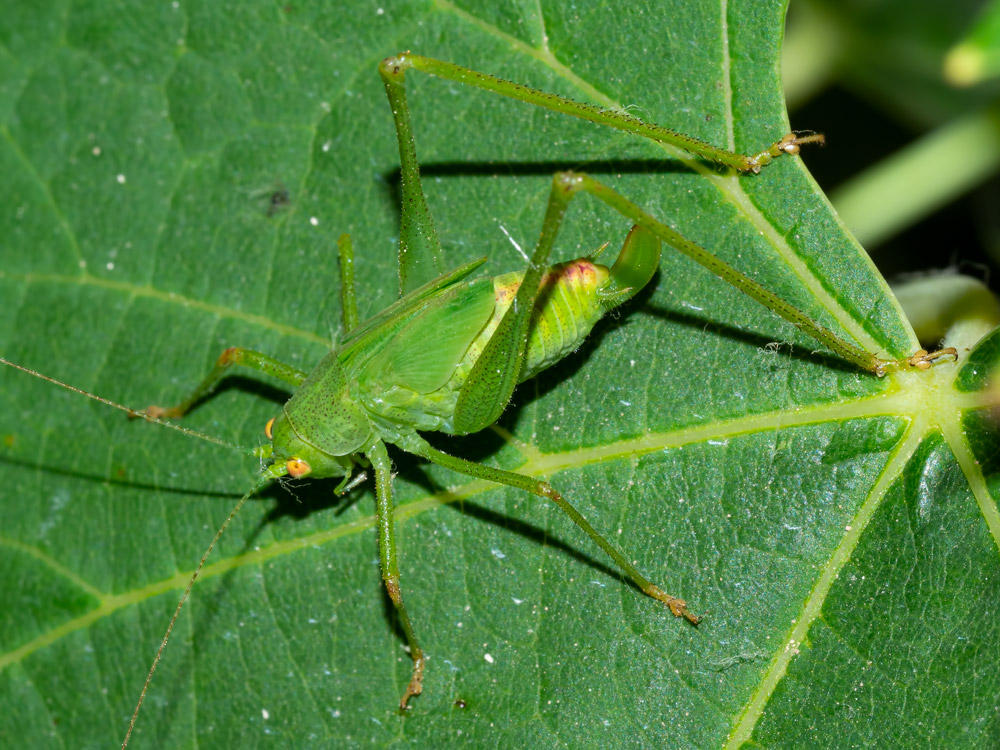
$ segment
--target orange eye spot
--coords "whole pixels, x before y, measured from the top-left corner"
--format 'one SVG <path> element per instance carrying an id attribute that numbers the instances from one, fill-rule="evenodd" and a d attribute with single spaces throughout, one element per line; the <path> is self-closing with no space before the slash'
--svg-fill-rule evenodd
<path id="1" fill-rule="evenodd" d="M 273 436 L 272 429 L 275 419 L 271 418 L 266 424 L 264 429 L 265 435 L 269 440 L 273 440 Z"/>
<path id="2" fill-rule="evenodd" d="M 287 461 L 286 466 L 288 475 L 293 478 L 298 478 L 306 475 L 311 472 L 311 468 L 307 463 L 296 458 L 292 458 Z"/>

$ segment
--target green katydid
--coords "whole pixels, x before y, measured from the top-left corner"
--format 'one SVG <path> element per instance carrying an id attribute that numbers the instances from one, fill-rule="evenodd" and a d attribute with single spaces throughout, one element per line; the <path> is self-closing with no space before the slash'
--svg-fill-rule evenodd
<path id="1" fill-rule="evenodd" d="M 431 447 L 417 432 L 437 430 L 464 435 L 490 426 L 508 405 L 515 385 L 575 349 L 602 315 L 638 292 L 656 272 L 662 240 L 791 322 L 851 364 L 877 375 L 904 365 L 922 369 L 954 352 L 920 352 L 904 361 L 883 360 L 835 334 L 591 177 L 569 173 L 556 174 L 538 244 L 524 274 L 473 279 L 481 260 L 443 274 L 440 246 L 423 193 L 404 89 L 405 71 L 416 70 L 664 142 L 737 171 L 757 172 L 770 161 L 820 137 L 789 134 L 757 155 L 739 156 L 620 113 L 603 111 L 435 60 L 406 54 L 386 60 L 380 67 L 394 115 L 400 151 L 403 199 L 399 270 L 401 299 L 369 320 L 358 324 L 350 275 L 352 250 L 348 240 L 340 241 L 345 338 L 310 375 L 259 353 L 243 349 L 227 349 L 212 372 L 178 407 L 146 409 L 148 418 L 179 417 L 209 393 L 233 364 L 241 364 L 277 377 L 298 389 L 266 431 L 273 442 L 259 453 L 270 463 L 233 513 L 266 481 L 283 476 L 342 477 L 345 487 L 356 467 L 370 465 L 375 473 L 380 554 L 385 583 L 409 643 L 414 669 L 399 704 L 403 707 L 421 691 L 425 657 L 402 601 L 391 515 L 391 477 L 387 443 L 463 474 L 513 486 L 556 502 L 619 566 L 642 591 L 667 604 L 675 615 L 697 622 L 684 600 L 668 594 L 647 579 L 547 483 L 449 456 Z M 636 225 L 611 269 L 584 259 L 550 268 L 546 265 L 571 198 L 581 190 L 606 203 Z M 556 323 L 573 325 L 554 349 L 549 348 Z M 579 308 L 563 298 L 579 293 Z M 436 344 L 432 352 L 425 343 L 432 336 Z M 143 701 L 140 696 L 129 734 Z"/>

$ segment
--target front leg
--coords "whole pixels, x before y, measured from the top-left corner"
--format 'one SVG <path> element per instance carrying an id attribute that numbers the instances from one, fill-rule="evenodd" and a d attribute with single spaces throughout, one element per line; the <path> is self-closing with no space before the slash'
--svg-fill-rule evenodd
<path id="1" fill-rule="evenodd" d="M 210 394 L 232 366 L 241 365 L 275 377 L 297 388 L 308 377 L 305 372 L 256 351 L 231 346 L 220 355 L 214 368 L 190 394 L 187 398 L 175 406 L 166 408 L 155 405 L 151 405 L 141 412 L 146 416 L 157 419 L 179 418 L 184 416 L 194 405 Z"/>

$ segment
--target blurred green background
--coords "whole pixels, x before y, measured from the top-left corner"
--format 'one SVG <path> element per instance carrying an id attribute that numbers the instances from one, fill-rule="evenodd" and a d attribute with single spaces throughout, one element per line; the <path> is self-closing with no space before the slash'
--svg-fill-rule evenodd
<path id="1" fill-rule="evenodd" d="M 932 269 L 950 269 L 986 281 L 993 290 L 1000 288 L 996 270 L 1000 257 L 1000 109 L 997 104 L 1000 93 L 1000 2 L 977 0 L 794 0 L 790 4 L 783 69 L 792 128 L 821 130 L 828 136 L 828 147 L 805 155 L 809 168 L 889 281 L 898 282 L 900 275 Z"/>

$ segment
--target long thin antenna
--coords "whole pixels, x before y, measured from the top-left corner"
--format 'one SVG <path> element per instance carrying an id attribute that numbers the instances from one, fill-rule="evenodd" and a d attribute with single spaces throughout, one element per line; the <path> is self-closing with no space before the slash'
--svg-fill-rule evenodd
<path id="1" fill-rule="evenodd" d="M 220 527 L 201 558 L 180 599 L 162 640 L 148 673 L 136 706 L 130 720 L 127 732 L 122 744 L 122 750 L 126 749 L 153 676 L 172 633 L 173 628 L 201 570 L 225 530 L 250 497 L 270 480 L 284 474 L 283 466 L 266 468 L 252 487 L 238 501 Z M 143 419 L 147 421 L 162 425 L 186 435 L 204 440 L 249 455 L 257 455 L 253 451 L 213 436 L 207 435 L 133 409 L 99 396 L 0 357 L 0 362 L 25 373 L 124 412 L 130 417 Z"/>
<path id="2" fill-rule="evenodd" d="M 201 433 L 181 426 L 163 419 L 157 418 L 96 395 L 38 372 L 0 357 L 0 363 L 4 364 L 40 379 L 56 385 L 122 411 L 132 418 L 138 418 L 167 427 L 186 435 L 197 438 L 249 455 L 256 455 L 252 450 L 229 442 L 219 438 Z"/>
<path id="3" fill-rule="evenodd" d="M 148 673 L 136 706 L 130 720 L 126 735 L 121 746 L 122 750 L 126 750 L 131 735 L 135 725 L 144 699 L 146 695 L 154 673 L 160 661 L 175 624 L 199 574 L 218 541 L 232 520 L 251 496 L 272 478 L 271 474 L 264 472 L 254 485 L 236 504 L 220 527 L 203 555 L 191 577 L 179 601 Z"/>

